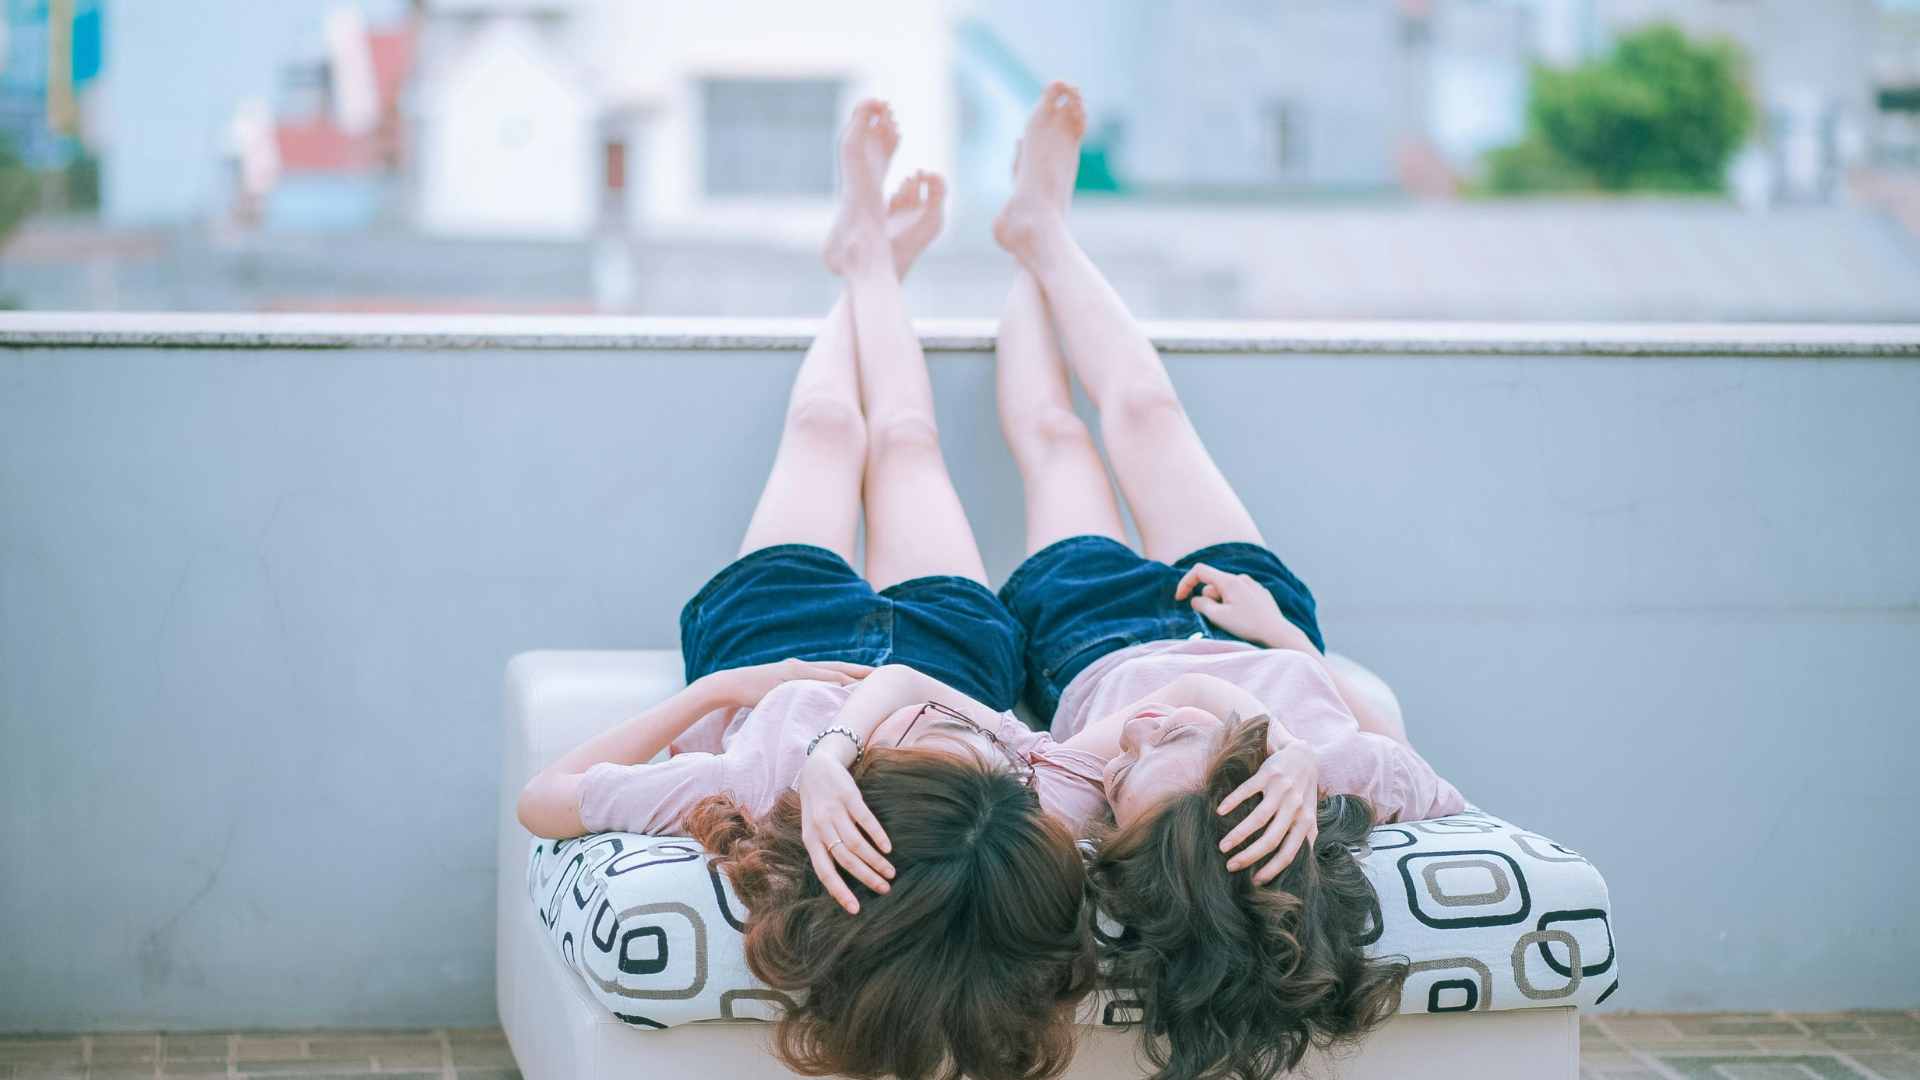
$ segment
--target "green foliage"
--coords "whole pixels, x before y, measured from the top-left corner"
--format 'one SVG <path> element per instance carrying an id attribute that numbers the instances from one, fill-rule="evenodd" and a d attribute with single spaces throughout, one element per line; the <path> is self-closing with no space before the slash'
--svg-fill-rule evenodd
<path id="1" fill-rule="evenodd" d="M 65 170 L 66 205 L 69 210 L 96 212 L 100 209 L 101 194 L 100 190 L 101 178 L 99 158 L 90 153 L 82 153 Z"/>
<path id="2" fill-rule="evenodd" d="M 34 207 L 38 201 L 39 185 L 37 178 L 18 156 L 10 142 L 4 135 L 0 135 L 0 244 L 4 241 L 13 229 Z"/>
<path id="3" fill-rule="evenodd" d="M 1659 23 L 1622 38 L 1608 57 L 1565 70 L 1536 68 L 1531 79 L 1527 134 L 1522 142 L 1488 154 L 1487 188 L 1498 193 L 1575 190 L 1712 192 L 1722 190 L 1728 163 L 1752 129 L 1754 113 L 1745 85 L 1745 61 L 1737 46 L 1727 40 L 1693 43 L 1675 26 Z"/>

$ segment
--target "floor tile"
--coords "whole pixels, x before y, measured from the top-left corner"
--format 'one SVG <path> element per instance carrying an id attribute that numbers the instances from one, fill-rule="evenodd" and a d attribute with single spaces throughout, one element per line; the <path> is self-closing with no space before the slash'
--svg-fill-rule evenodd
<path id="1" fill-rule="evenodd" d="M 237 1042 L 234 1057 L 236 1061 L 244 1063 L 261 1060 L 282 1060 L 305 1056 L 305 1036 L 276 1035 L 272 1036 L 241 1036 Z"/>
<path id="2" fill-rule="evenodd" d="M 82 1063 L 82 1044 L 79 1038 L 7 1038 L 0 1038 L 0 1063 L 23 1064 L 59 1064 L 70 1063 L 76 1065 Z"/>
<path id="3" fill-rule="evenodd" d="M 1630 1045 L 1641 1043 L 1679 1039 L 1682 1035 L 1672 1022 L 1663 1017 L 1646 1015 L 1621 1014 L 1601 1017 L 1601 1024 L 1617 1040 Z"/>
<path id="4" fill-rule="evenodd" d="M 165 1058 L 184 1060 L 224 1060 L 228 1057 L 231 1039 L 225 1034 L 192 1034 L 188 1035 L 163 1035 L 161 1041 L 161 1053 Z"/>
<path id="5" fill-rule="evenodd" d="M 451 1047 L 453 1065 L 457 1068 L 475 1067 L 484 1068 L 517 1068 L 517 1063 L 506 1043 L 464 1043 L 454 1042 Z"/>
<path id="6" fill-rule="evenodd" d="M 1862 1066 L 1870 1070 L 1881 1080 L 1920 1080 L 1920 1058 L 1906 1055 L 1874 1054 L 1849 1055 Z"/>
<path id="7" fill-rule="evenodd" d="M 303 1076 L 320 1073 L 339 1074 L 366 1074 L 372 1069 L 370 1056 L 341 1057 L 316 1057 L 255 1060 L 235 1063 L 235 1070 L 254 1076 Z"/>
<path id="8" fill-rule="evenodd" d="M 1763 1015 L 1756 1017 L 1725 1017 L 1721 1016 L 1675 1017 L 1673 1025 L 1688 1037 L 1755 1037 L 1759 1036 L 1780 1037 L 1800 1037 L 1804 1035 L 1803 1029 L 1794 1023 Z"/>
<path id="9" fill-rule="evenodd" d="M 1662 1065 L 1689 1080 L 1872 1080 L 1833 1055 L 1813 1055 L 1789 1058 L 1765 1058 L 1705 1055 L 1695 1056 L 1659 1054 L 1655 1056 Z"/>
<path id="10" fill-rule="evenodd" d="M 299 1074 L 299 1080 L 366 1080 L 367 1073 L 339 1072 L 318 1072 L 310 1074 Z M 383 1080 L 441 1080 L 443 1073 L 436 1070 L 405 1073 L 394 1073 L 380 1074 Z M 256 1074 L 243 1072 L 239 1074 L 242 1078 L 264 1077 L 270 1080 L 287 1080 L 288 1074 Z"/>

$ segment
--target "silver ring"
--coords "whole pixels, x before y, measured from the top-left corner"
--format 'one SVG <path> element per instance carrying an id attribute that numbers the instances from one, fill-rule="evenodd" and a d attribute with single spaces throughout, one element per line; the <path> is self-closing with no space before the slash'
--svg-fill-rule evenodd
<path id="1" fill-rule="evenodd" d="M 845 841 L 841 840 L 837 840 L 828 846 L 831 851 L 834 847 L 845 846 Z"/>

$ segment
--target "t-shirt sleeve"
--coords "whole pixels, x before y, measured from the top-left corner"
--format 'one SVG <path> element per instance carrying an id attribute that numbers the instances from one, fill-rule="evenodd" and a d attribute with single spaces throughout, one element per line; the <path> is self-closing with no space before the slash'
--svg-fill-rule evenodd
<path id="1" fill-rule="evenodd" d="M 701 799 L 724 790 L 725 763 L 721 754 L 693 752 L 676 755 L 663 761 L 633 765 L 600 762 L 583 774 L 579 788 L 581 822 L 589 832 L 620 831 L 669 836 L 678 830 L 687 812 Z"/>
<path id="2" fill-rule="evenodd" d="M 1439 776 L 1427 761 L 1405 744 L 1372 732 L 1357 731 L 1319 750 L 1321 786 L 1326 793 L 1364 796 L 1373 806 L 1376 823 L 1419 820 L 1445 816 L 1465 809 L 1465 800 L 1453 785 Z"/>

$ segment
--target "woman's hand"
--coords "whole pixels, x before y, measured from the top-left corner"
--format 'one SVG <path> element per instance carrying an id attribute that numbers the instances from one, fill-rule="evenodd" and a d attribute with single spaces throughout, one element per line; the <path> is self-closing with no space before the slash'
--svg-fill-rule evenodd
<path id="1" fill-rule="evenodd" d="M 810 754 L 802 768 L 796 786 L 800 794 L 802 814 L 802 837 L 815 873 L 829 894 L 851 914 L 858 914 L 859 902 L 838 872 L 844 869 L 879 894 L 888 892 L 895 869 L 881 853 L 892 849 L 889 838 L 866 805 L 845 763 L 828 753 Z"/>
<path id="2" fill-rule="evenodd" d="M 835 661 L 806 661 L 790 658 L 777 662 L 714 672 L 702 678 L 709 681 L 717 699 L 729 706 L 751 708 L 775 688 L 784 683 L 797 680 L 811 680 L 843 685 L 855 684 L 874 670 L 866 665 Z"/>
<path id="3" fill-rule="evenodd" d="M 1254 875 L 1255 885 L 1266 885 L 1289 865 L 1303 844 L 1310 845 L 1317 837 L 1318 788 L 1317 783 L 1317 756 L 1304 740 L 1288 737 L 1286 741 L 1271 751 L 1258 771 L 1230 794 L 1217 809 L 1220 814 L 1227 814 L 1249 798 L 1259 794 L 1261 802 L 1221 841 L 1220 850 L 1229 854 L 1228 871 L 1240 871 L 1279 849 Z M 1258 831 L 1259 837 L 1235 854 Z M 1270 720 L 1270 732 L 1279 726 Z"/>
<path id="4" fill-rule="evenodd" d="M 1176 585 L 1175 600 L 1191 600 L 1191 607 L 1213 624 L 1241 638 L 1271 647 L 1317 652 L 1307 635 L 1284 616 L 1271 592 L 1251 576 L 1224 572 L 1203 563 L 1194 565 Z"/>

